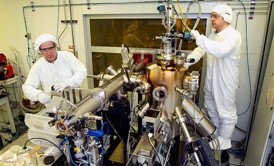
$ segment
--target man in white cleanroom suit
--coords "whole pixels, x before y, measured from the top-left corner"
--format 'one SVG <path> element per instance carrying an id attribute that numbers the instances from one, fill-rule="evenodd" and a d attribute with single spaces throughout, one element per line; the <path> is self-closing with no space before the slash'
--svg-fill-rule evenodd
<path id="1" fill-rule="evenodd" d="M 51 101 L 51 89 L 52 85 L 55 91 L 59 92 L 63 91 L 67 87 L 71 87 L 73 88 L 80 87 L 87 75 L 87 70 L 85 66 L 71 53 L 66 51 L 57 51 L 57 41 L 55 37 L 49 34 L 42 34 L 36 39 L 35 46 L 35 50 L 40 52 L 42 56 L 31 68 L 28 76 L 26 81 L 22 87 L 24 94 L 27 98 L 33 101 L 38 101 L 45 105 Z M 42 90 L 38 89 L 39 84 L 41 84 Z"/>
<path id="2" fill-rule="evenodd" d="M 218 139 L 220 145 L 219 149 L 223 150 L 231 148 L 231 139 L 237 120 L 236 106 L 235 102 L 236 96 L 236 91 L 238 87 L 239 79 L 239 65 L 241 50 L 241 45 L 242 41 L 240 33 L 232 27 L 230 25 L 232 18 L 232 11 L 230 7 L 226 5 L 219 5 L 212 9 L 211 17 L 212 25 L 215 30 L 208 38 L 201 34 L 195 30 L 190 31 L 192 35 L 196 40 L 197 48 L 187 56 L 187 60 L 194 63 L 186 63 L 187 67 L 197 62 L 205 55 L 207 56 L 207 68 L 204 91 L 205 91 L 205 106 L 212 121 L 218 127 L 215 133 Z M 211 142 L 210 144 L 213 149 L 217 149 L 218 147 Z"/>

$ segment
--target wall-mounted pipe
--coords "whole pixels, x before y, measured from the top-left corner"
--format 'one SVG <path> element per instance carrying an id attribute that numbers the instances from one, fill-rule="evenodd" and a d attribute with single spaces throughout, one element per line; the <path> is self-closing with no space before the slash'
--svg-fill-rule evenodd
<path id="1" fill-rule="evenodd" d="M 79 6 L 84 5 L 88 6 L 89 5 L 109 5 L 126 4 L 138 4 L 147 3 L 145 4 L 150 3 L 160 3 L 163 1 L 134 1 L 130 2 L 108 2 L 92 3 L 84 3 L 70 4 L 70 5 L 74 6 L 77 5 Z M 29 8 L 46 7 L 58 7 L 58 5 L 29 5 L 27 6 L 22 7 L 25 8 Z M 269 4 L 269 1 L 259 1 L 261 2 L 256 1 L 256 4 Z M 229 4 L 227 5 L 232 5 L 236 3 L 241 3 L 236 1 L 234 2 L 227 3 Z M 179 3 L 189 3 L 192 1 L 179 1 Z M 252 2 L 242 2 L 245 4 L 249 4 Z M 59 5 L 62 6 L 69 6 L 69 4 L 63 4 L 65 5 Z M 217 2 L 215 1 L 204 1 L 207 2 Z M 173 2 L 171 3 L 175 3 L 177 2 Z"/>
<path id="2" fill-rule="evenodd" d="M 267 9 L 270 7 L 268 6 L 257 6 L 256 5 L 255 10 L 257 9 L 261 9 L 259 10 L 263 9 Z M 245 8 L 242 7 L 232 7 L 232 10 L 241 10 Z M 245 7 L 248 9 L 251 9 L 247 7 Z"/>
<path id="3" fill-rule="evenodd" d="M 69 7 L 70 17 L 71 25 L 70 23 L 71 27 L 72 40 L 73 48 L 73 52 L 76 57 L 79 57 L 76 55 L 76 51 L 74 50 L 76 50 L 75 46 L 74 35 L 74 31 L 72 21 L 73 20 L 72 17 L 72 12 L 71 5 L 72 7 L 71 2 L 71 0 L 69 0 Z"/>
<path id="4" fill-rule="evenodd" d="M 255 5 L 260 4 L 269 4 L 269 1 L 256 1 Z M 229 5 L 233 5 L 239 3 L 240 5 L 241 2 L 236 2 L 238 1 L 234 2 L 233 3 L 231 2 L 226 4 Z M 251 1 L 247 2 L 242 2 L 244 4 L 251 4 Z"/>

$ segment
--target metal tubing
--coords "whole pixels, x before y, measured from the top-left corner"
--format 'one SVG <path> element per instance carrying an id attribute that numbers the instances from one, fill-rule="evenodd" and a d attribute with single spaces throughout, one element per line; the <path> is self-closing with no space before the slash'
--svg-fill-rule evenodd
<path id="1" fill-rule="evenodd" d="M 72 119 L 66 122 L 66 125 L 72 124 L 72 123 L 76 122 L 78 118 L 82 116 L 86 113 L 89 112 L 93 112 L 100 111 L 100 110 L 108 99 L 119 90 L 122 88 L 123 84 L 123 73 L 120 73 L 111 80 L 107 82 L 102 86 L 98 88 L 93 89 L 91 92 L 91 96 L 86 97 L 83 101 L 78 104 L 77 103 L 78 109 L 76 113 Z"/>
<path id="2" fill-rule="evenodd" d="M 187 143 L 189 143 L 193 141 L 193 138 L 191 137 L 189 131 L 188 133 L 188 129 L 187 126 L 185 122 L 186 121 L 184 116 L 181 114 L 181 110 L 177 107 L 175 108 L 175 112 L 178 117 L 179 122 L 184 134 L 186 138 Z"/>
<path id="3" fill-rule="evenodd" d="M 214 125 L 208 118 L 204 113 L 204 112 L 200 110 L 200 109 L 191 99 L 186 96 L 183 99 L 182 103 L 182 107 L 190 118 L 197 124 L 197 128 L 198 130 L 203 136 L 207 136 L 213 134 L 216 129 L 216 128 Z"/>

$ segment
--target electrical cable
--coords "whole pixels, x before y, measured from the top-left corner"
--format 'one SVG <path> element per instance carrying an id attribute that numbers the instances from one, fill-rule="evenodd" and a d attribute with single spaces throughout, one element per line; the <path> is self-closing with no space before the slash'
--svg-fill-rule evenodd
<path id="1" fill-rule="evenodd" d="M 236 150 L 242 150 L 244 148 L 245 142 L 247 140 L 243 139 L 237 143 L 236 146 Z"/>
<path id="2" fill-rule="evenodd" d="M 114 131 L 123 143 L 125 145 L 123 140 L 119 134 L 110 121 L 107 116 L 106 114 L 105 116 L 108 122 L 113 129 Z"/>
<path id="3" fill-rule="evenodd" d="M 16 129 L 15 135 L 12 137 L 14 141 L 15 140 L 18 138 L 19 138 L 20 135 L 19 130 Z"/>
<path id="4" fill-rule="evenodd" d="M 244 130 L 237 126 L 234 127 L 239 130 L 239 131 L 243 133 L 247 133 L 248 132 Z"/>
<path id="5" fill-rule="evenodd" d="M 199 2 L 200 1 L 194 0 L 192 1 L 188 4 L 186 15 L 186 18 L 185 19 L 189 18 L 188 17 L 189 10 L 191 5 L 194 3 L 196 3 L 198 5 L 199 11 L 197 18 L 197 20 L 196 20 L 194 25 L 192 29 L 195 30 L 197 27 L 200 21 L 201 15 L 201 6 Z"/>
<path id="6" fill-rule="evenodd" d="M 187 166 L 187 165 L 189 161 L 188 157 L 184 162 L 183 165 L 183 166 Z"/>
<path id="7" fill-rule="evenodd" d="M 109 131 L 109 127 L 108 122 L 104 122 L 101 127 L 100 131 L 103 132 L 105 131 L 103 130 L 105 125 L 107 126 L 107 131 L 105 135 L 106 135 L 106 137 L 102 145 L 101 150 L 101 154 L 102 156 L 100 165 L 103 166 L 103 162 L 104 158 L 103 160 L 105 151 L 104 147 L 105 148 L 108 137 Z M 99 140 L 97 136 L 94 138 L 97 140 Z"/>
<path id="8" fill-rule="evenodd" d="M 76 51 L 74 50 L 76 50 L 74 38 L 74 34 L 73 23 L 72 16 L 72 12 L 71 5 L 72 7 L 71 2 L 71 0 L 67 1 L 69 2 L 69 8 L 70 14 L 71 28 L 72 40 L 73 48 L 74 46 L 73 51 L 73 52 L 76 57 Z"/>
<path id="9" fill-rule="evenodd" d="M 180 0 L 177 0 L 177 5 L 179 9 L 179 11 L 182 17 L 181 20 L 184 27 L 189 31 L 190 31 L 190 29 L 186 23 L 187 17 L 188 16 L 184 17 L 179 1 Z M 176 13 L 178 17 L 180 15 L 178 14 L 177 13 L 177 12 L 175 8 L 174 9 Z"/>
<path id="10" fill-rule="evenodd" d="M 67 24 L 65 24 L 65 27 L 61 33 L 58 37 L 58 44 L 61 37 L 64 33 L 67 28 Z M 66 9 L 65 3 L 64 0 L 63 0 L 64 12 L 64 16 L 65 20 L 67 20 Z M 58 45 L 59 49 L 61 49 L 60 44 L 59 47 Z"/>
<path id="11" fill-rule="evenodd" d="M 12 83 L 14 95 L 16 103 L 16 107 L 15 108 L 17 107 L 17 99 L 15 89 L 14 83 L 13 85 Z"/>
<path id="12" fill-rule="evenodd" d="M 28 34 L 28 30 L 26 20 L 25 11 L 25 7 L 23 7 L 23 18 L 26 32 L 26 34 Z M 27 58 L 27 62 L 29 66 L 30 69 L 30 65 L 28 57 L 30 56 L 30 51 L 29 40 L 27 37 L 27 42 L 28 56 L 25 58 Z"/>
<path id="13" fill-rule="evenodd" d="M 14 52 L 16 61 L 16 63 L 10 60 L 8 61 L 11 62 L 16 65 L 17 65 L 18 75 L 18 80 L 20 79 L 22 83 L 21 85 L 15 87 L 16 86 L 12 85 L 13 87 L 8 87 L 8 86 L 5 88 L 13 88 L 16 102 L 17 104 L 17 100 L 15 90 L 14 88 L 21 88 L 24 81 L 23 80 L 21 76 L 21 69 L 18 63 L 19 62 L 18 53 L 15 48 L 14 49 L 11 45 L 10 48 L 13 52 Z M 20 104 L 22 109 L 23 109 L 23 111 L 34 113 L 36 113 L 40 111 L 43 107 L 43 106 L 44 105 L 40 104 L 37 109 L 34 110 L 32 109 L 27 108 L 22 102 L 23 98 L 23 94 L 21 92 L 20 95 L 21 93 L 19 103 Z M 26 28 L 27 30 L 27 27 Z M 28 59 L 27 60 L 28 62 Z"/>
<path id="14" fill-rule="evenodd" d="M 50 143 L 56 147 L 63 155 L 65 155 L 63 151 L 55 144 L 53 142 L 43 138 L 35 137 L 33 138 L 31 138 L 27 140 L 24 144 L 24 148 L 23 146 L 24 149 L 27 148 L 26 146 L 29 141 L 31 140 L 38 139 L 46 141 Z"/>
<path id="15" fill-rule="evenodd" d="M 167 166 L 165 165 L 168 164 L 170 166 L 170 163 L 168 161 L 170 158 L 170 151 L 172 147 L 172 144 L 170 144 L 165 158 L 163 166 Z"/>
<path id="16" fill-rule="evenodd" d="M 70 160 L 74 166 L 78 166 L 73 160 L 72 156 L 71 155 L 70 148 L 70 144 L 68 139 L 66 135 L 64 135 L 67 143 L 68 145 L 68 151 Z"/>
<path id="17" fill-rule="evenodd" d="M 243 152 L 235 150 L 229 150 L 229 153 L 231 153 L 237 157 L 241 159 L 244 159 L 245 153 L 246 152 Z"/>
<path id="18" fill-rule="evenodd" d="M 159 155 L 156 149 L 153 145 L 151 141 L 150 136 L 148 136 L 148 141 L 151 146 L 155 152 L 159 160 L 160 165 L 162 165 L 162 163 Z M 151 134 L 152 134 L 152 133 L 151 132 Z"/>
<path id="19" fill-rule="evenodd" d="M 21 73 L 22 75 L 21 71 L 22 72 L 20 67 L 19 64 L 19 58 L 18 54 L 20 54 L 18 52 L 14 47 L 10 46 L 9 47 L 14 53 L 15 58 L 16 62 L 16 63 L 11 60 L 8 61 L 11 62 L 17 66 L 17 71 L 18 81 L 20 80 L 18 79 L 22 77 Z"/>
<path id="20" fill-rule="evenodd" d="M 180 0 L 177 0 L 178 7 L 180 11 L 180 13 L 182 16 L 181 20 L 185 28 L 190 32 L 191 30 L 186 23 L 188 16 L 188 14 L 190 7 L 193 3 L 197 3 L 199 8 L 199 11 L 197 19 L 195 22 L 195 23 L 192 29 L 196 29 L 196 28 L 198 25 L 200 21 L 201 15 L 201 7 L 199 1 L 195 0 L 191 1 L 188 5 L 186 15 L 184 19 L 183 17 L 183 13 L 181 9 L 181 7 L 179 1 Z M 179 16 L 178 13 L 177 16 Z"/>
<path id="21" fill-rule="evenodd" d="M 60 14 L 60 0 L 58 0 L 57 14 L 57 25 L 56 23 L 57 27 L 56 32 L 57 30 L 56 34 L 56 37 L 58 37 L 59 24 Z M 58 44 L 59 46 L 59 40 L 57 40 Z"/>
<path id="22" fill-rule="evenodd" d="M 100 153 L 104 154 L 105 152 L 104 148 L 106 144 L 107 139 L 109 132 L 109 127 L 107 122 L 104 122 L 101 127 L 101 130 L 102 132 L 105 124 L 107 127 L 106 139 L 105 139 L 103 144 L 102 147 L 102 152 Z"/>
<path id="23" fill-rule="evenodd" d="M 28 56 L 26 56 L 26 58 L 29 68 L 31 68 L 31 61 L 30 61 L 32 58 L 32 63 L 36 62 L 36 60 L 39 56 L 40 55 L 34 56 L 36 55 L 32 55 L 32 54 L 29 42 L 30 42 L 30 40 L 28 36 L 27 37 L 28 33 L 28 30 L 26 20 L 25 11 L 25 7 L 23 7 L 23 16 L 24 22 L 26 33 L 25 37 L 27 38 L 27 42 Z M 34 48 L 32 51 L 34 52 Z"/>
<path id="24" fill-rule="evenodd" d="M 252 90 L 250 71 L 249 60 L 248 45 L 248 34 L 247 21 L 247 17 L 246 10 L 245 6 L 241 0 L 238 1 L 242 4 L 242 5 L 244 9 L 245 15 L 245 23 L 246 23 L 245 25 L 246 35 L 245 39 L 246 43 L 246 56 L 247 56 L 246 60 L 248 69 L 248 73 L 249 87 L 249 93 L 250 91 L 249 95 L 250 93 L 249 97 L 249 101 L 248 108 L 242 113 L 236 114 L 239 116 L 240 116 L 244 114 L 248 111 L 251 106 L 252 94 Z"/>
<path id="25" fill-rule="evenodd" d="M 133 117 L 134 113 L 133 106 L 135 100 L 135 96 L 133 95 L 139 90 L 143 88 L 139 86 L 137 87 L 133 90 L 133 91 L 131 95 L 130 108 L 130 113 L 129 118 L 130 116 L 130 121 L 129 126 L 133 126 L 132 125 Z M 130 159 L 129 158 L 130 151 L 128 150 L 130 149 L 129 146 L 130 134 L 130 130 L 131 128 L 129 127 L 128 136 L 127 141 L 125 147 L 126 145 L 127 152 L 126 150 L 126 155 L 127 159 L 126 160 Z"/>
<path id="26" fill-rule="evenodd" d="M 126 166 L 129 166 L 131 160 L 133 156 L 133 154 L 132 154 L 126 164 Z"/>
<path id="27" fill-rule="evenodd" d="M 177 0 L 177 5 L 179 9 L 179 11 L 182 16 L 183 19 L 184 17 L 181 6 L 179 0 Z M 185 19 L 186 19 L 186 18 L 185 17 Z"/>

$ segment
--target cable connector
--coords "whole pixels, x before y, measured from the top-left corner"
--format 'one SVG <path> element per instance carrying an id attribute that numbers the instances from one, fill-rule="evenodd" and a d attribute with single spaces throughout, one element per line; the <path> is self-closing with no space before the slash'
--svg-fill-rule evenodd
<path id="1" fill-rule="evenodd" d="M 148 136 L 149 138 L 153 137 L 153 133 L 149 133 Z"/>

